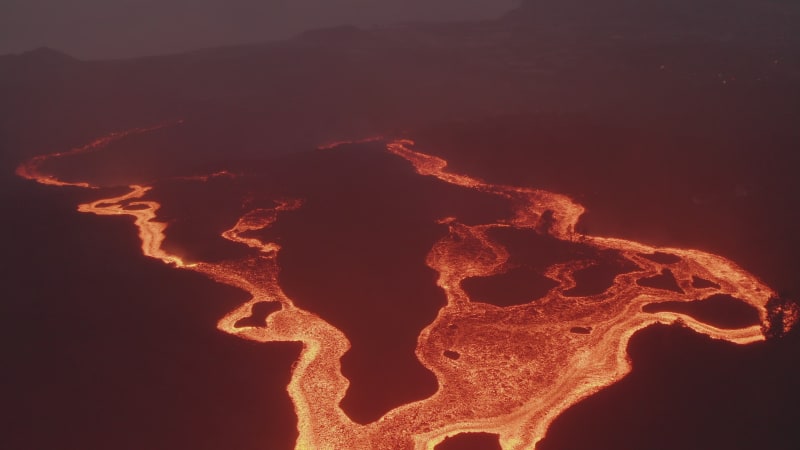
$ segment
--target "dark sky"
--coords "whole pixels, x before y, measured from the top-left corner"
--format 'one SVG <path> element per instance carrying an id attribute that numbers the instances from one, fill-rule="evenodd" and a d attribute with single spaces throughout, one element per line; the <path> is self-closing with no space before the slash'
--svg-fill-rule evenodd
<path id="1" fill-rule="evenodd" d="M 349 24 L 364 25 L 393 23 L 414 20 L 452 20 L 496 17 L 512 8 L 520 0 L 69 0 L 1 0 L 0 5 L 0 54 L 15 53 L 46 45 L 77 57 L 89 59 L 126 57 L 168 53 L 206 47 L 285 38 L 304 30 L 322 26 Z"/>

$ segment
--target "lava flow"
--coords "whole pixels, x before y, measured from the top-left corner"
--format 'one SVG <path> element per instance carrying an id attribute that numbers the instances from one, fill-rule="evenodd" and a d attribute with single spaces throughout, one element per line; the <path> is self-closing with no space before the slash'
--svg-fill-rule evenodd
<path id="1" fill-rule="evenodd" d="M 431 397 L 395 408 L 373 423 L 363 425 L 353 422 L 339 406 L 350 384 L 341 372 L 340 360 L 351 346 L 346 335 L 317 315 L 297 307 L 278 285 L 278 244 L 257 239 L 251 232 L 264 229 L 279 219 L 279 213 L 303 207 L 301 200 L 280 200 L 271 208 L 255 209 L 245 214 L 221 237 L 252 249 L 246 258 L 219 262 L 187 262 L 164 249 L 166 223 L 157 221 L 158 201 L 146 200 L 150 187 L 131 185 L 129 193 L 80 205 L 78 210 L 101 215 L 132 215 L 140 237 L 143 253 L 178 268 L 200 272 L 217 281 L 248 291 L 251 299 L 218 321 L 219 330 L 258 342 L 293 341 L 304 344 L 287 389 L 298 417 L 298 449 L 432 449 L 446 437 L 465 432 L 496 433 L 504 450 L 534 448 L 556 416 L 575 403 L 624 377 L 631 369 L 625 349 L 633 333 L 653 323 L 671 323 L 678 320 L 699 333 L 740 344 L 763 340 L 763 324 L 734 329 L 718 328 L 687 315 L 670 312 L 643 312 L 645 304 L 663 301 L 687 302 L 717 294 L 730 295 L 756 308 L 762 323 L 767 323 L 767 302 L 775 293 L 757 279 L 726 258 L 694 250 L 654 247 L 622 239 L 591 236 L 578 233 L 574 228 L 585 208 L 563 195 L 527 188 L 492 184 L 448 171 L 444 160 L 411 149 L 413 141 L 399 140 L 387 143 L 387 151 L 411 164 L 419 175 L 435 177 L 442 182 L 495 195 L 512 203 L 514 214 L 502 222 L 466 226 L 455 218 L 442 218 L 449 230 L 432 248 L 424 262 L 438 273 L 438 286 L 446 293 L 447 303 L 419 336 L 416 354 L 420 362 L 437 376 L 439 388 Z M 551 265 L 544 274 L 559 284 L 543 297 L 524 304 L 504 307 L 474 301 L 461 285 L 466 278 L 503 274 L 509 270 L 509 250 L 492 239 L 491 230 L 505 228 L 525 230 L 619 254 L 636 269 L 616 276 L 611 287 L 597 295 L 578 297 L 564 294 L 576 285 L 575 273 L 593 263 L 584 259 Z M 107 136 L 74 151 L 36 157 L 18 169 L 18 175 L 49 185 L 92 187 L 89 183 L 62 181 L 39 170 L 47 159 L 97 149 L 138 130 Z M 681 292 L 661 290 L 637 284 L 640 279 L 657 276 L 666 268 L 674 275 Z M 268 315 L 261 326 L 242 326 L 258 302 L 279 302 L 280 310 Z M 646 257 L 655 253 L 672 255 L 672 262 Z M 785 311 L 789 325 L 797 321 L 797 311 Z M 709 287 L 695 287 L 692 279 L 707 279 Z"/>
<path id="2" fill-rule="evenodd" d="M 55 186 L 70 186 L 86 188 L 97 188 L 87 182 L 72 182 L 59 179 L 52 175 L 44 173 L 41 166 L 47 161 L 76 155 L 98 151 L 113 143 L 129 136 L 154 131 L 172 125 L 168 123 L 144 128 L 136 128 L 120 132 L 111 133 L 94 140 L 88 144 L 62 152 L 58 152 L 36 156 L 18 166 L 15 172 L 19 177 L 35 181 L 41 184 Z M 176 121 L 175 124 L 179 124 L 183 121 Z"/>

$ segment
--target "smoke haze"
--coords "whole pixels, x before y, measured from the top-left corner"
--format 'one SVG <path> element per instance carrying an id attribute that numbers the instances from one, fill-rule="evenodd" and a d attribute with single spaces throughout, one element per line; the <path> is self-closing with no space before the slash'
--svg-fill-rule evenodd
<path id="1" fill-rule="evenodd" d="M 84 59 L 118 58 L 171 53 L 207 47 L 282 39 L 312 28 L 341 25 L 381 25 L 412 21 L 466 20 L 498 17 L 513 8 L 519 0 L 227 0 L 76 0 L 68 2 L 53 0 L 7 0 L 0 4 L 0 54 L 20 52 L 43 46 L 54 48 Z"/>

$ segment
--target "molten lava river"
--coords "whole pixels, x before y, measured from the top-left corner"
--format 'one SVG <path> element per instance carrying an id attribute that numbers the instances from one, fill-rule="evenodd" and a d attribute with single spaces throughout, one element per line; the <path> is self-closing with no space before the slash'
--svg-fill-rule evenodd
<path id="1" fill-rule="evenodd" d="M 447 299 L 434 318 L 417 336 L 416 359 L 436 376 L 438 387 L 432 396 L 395 407 L 368 424 L 356 423 L 340 406 L 352 381 L 343 375 L 341 359 L 352 346 L 347 335 L 314 311 L 299 307 L 279 283 L 281 245 L 264 236 L 285 215 L 304 209 L 304 198 L 274 198 L 271 205 L 245 210 L 219 237 L 240 250 L 237 256 L 214 261 L 188 260 L 166 246 L 168 222 L 158 216 L 162 205 L 150 185 L 130 185 L 125 192 L 79 205 L 78 211 L 105 216 L 127 216 L 134 220 L 143 254 L 178 269 L 192 271 L 247 292 L 251 299 L 218 320 L 218 330 L 246 339 L 261 342 L 301 342 L 303 350 L 295 364 L 287 389 L 297 416 L 297 449 L 431 449 L 448 437 L 467 432 L 497 433 L 502 449 L 532 449 L 545 435 L 551 422 L 570 406 L 621 379 L 632 369 L 625 350 L 632 335 L 650 324 L 680 322 L 698 333 L 742 345 L 765 339 L 768 300 L 775 295 L 771 289 L 729 259 L 700 251 L 680 248 L 658 248 L 628 240 L 580 234 L 575 227 L 585 208 L 566 196 L 532 188 L 492 184 L 448 170 L 446 160 L 416 150 L 412 140 L 369 140 L 385 149 L 384 157 L 434 184 L 445 185 L 448 189 L 473 191 L 509 204 L 510 215 L 494 222 L 469 224 L 458 217 L 440 217 L 436 225 L 443 231 L 419 262 L 436 272 L 436 284 Z M 554 262 L 540 271 L 549 283 L 544 295 L 511 305 L 492 304 L 475 296 L 464 281 L 502 276 L 516 267 L 510 260 L 514 250 L 496 238 L 503 233 L 523 232 L 587 250 L 570 260 Z M 644 307 L 656 303 L 688 303 L 715 296 L 729 296 L 747 304 L 760 319 L 740 327 L 721 326 L 686 314 Z M 109 187 L 83 181 L 64 181 L 45 168 L 51 162 L 101 150 L 134 135 L 152 132 L 159 127 L 111 134 L 78 149 L 36 157 L 18 167 L 17 175 L 44 184 L 107 191 Z M 590 255 L 614 254 L 628 270 L 614 275 L 603 292 L 575 295 L 576 274 L 599 263 Z M 173 182 L 198 183 L 222 176 L 234 183 L 247 176 L 222 172 L 211 175 L 176 178 Z M 281 306 L 257 323 L 253 323 L 257 303 L 276 302 Z M 671 290 L 645 282 L 667 274 L 675 279 Z M 790 327 L 797 319 L 796 311 L 784 311 L 784 321 Z M 327 145 L 316 152 L 335 155 L 341 145 Z"/>

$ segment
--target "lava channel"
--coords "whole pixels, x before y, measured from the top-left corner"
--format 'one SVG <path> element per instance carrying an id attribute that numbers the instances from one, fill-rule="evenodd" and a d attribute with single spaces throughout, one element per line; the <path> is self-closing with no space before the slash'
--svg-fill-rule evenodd
<path id="1" fill-rule="evenodd" d="M 537 189 L 493 184 L 447 170 L 446 160 L 414 150 L 411 140 L 387 141 L 386 150 L 414 168 L 420 176 L 433 177 L 444 183 L 495 195 L 512 203 L 513 215 L 496 223 L 467 225 L 452 217 L 440 220 L 450 231 L 432 246 L 425 263 L 439 274 L 437 283 L 448 299 L 434 320 L 419 334 L 416 354 L 420 362 L 437 376 L 439 388 L 431 397 L 397 407 L 369 425 L 355 424 L 339 406 L 350 384 L 341 372 L 340 360 L 351 346 L 346 335 L 313 312 L 297 308 L 278 283 L 278 243 L 262 241 L 247 233 L 270 227 L 283 212 L 302 207 L 302 200 L 277 200 L 273 207 L 249 210 L 220 237 L 250 248 L 248 257 L 220 262 L 188 262 L 164 249 L 166 223 L 158 221 L 159 202 L 148 198 L 150 186 L 130 186 L 128 193 L 79 205 L 78 211 L 100 215 L 131 216 L 138 232 L 142 253 L 179 269 L 199 272 L 214 280 L 249 292 L 250 299 L 218 321 L 220 331 L 258 342 L 292 341 L 304 344 L 287 389 L 297 413 L 299 435 L 295 449 L 432 449 L 446 438 L 462 433 L 496 433 L 504 450 L 531 449 L 542 439 L 553 420 L 573 404 L 621 379 L 632 369 L 625 349 L 633 333 L 652 324 L 680 321 L 698 333 L 739 344 L 763 340 L 768 300 L 775 295 L 769 287 L 731 261 L 716 255 L 691 249 L 655 247 L 623 239 L 578 234 L 575 225 L 585 209 L 567 196 Z M 563 295 L 575 285 L 574 272 L 586 267 L 586 260 L 551 265 L 544 274 L 558 283 L 544 297 L 528 303 L 502 307 L 474 301 L 461 286 L 466 277 L 499 275 L 509 270 L 509 250 L 491 238 L 491 230 L 500 228 L 528 230 L 603 250 L 615 250 L 638 269 L 615 276 L 612 286 L 600 294 L 581 297 Z M 728 295 L 755 307 L 762 323 L 724 330 L 683 314 L 668 311 L 644 312 L 642 307 L 653 302 L 689 302 L 711 295 Z M 96 188 L 91 183 L 64 181 L 40 169 L 47 160 L 97 150 L 132 134 L 150 131 L 158 127 L 111 134 L 75 150 L 35 157 L 17 168 L 17 175 L 48 185 Z M 681 290 L 662 290 L 637 284 L 637 280 L 657 276 L 668 268 Z M 264 323 L 253 323 L 254 310 L 260 302 L 278 302 L 280 308 L 264 317 Z M 797 310 L 786 313 L 791 326 L 797 319 Z M 668 261 L 647 255 L 673 255 Z M 709 281 L 698 288 L 695 279 Z M 335 145 L 322 147 L 335 152 Z"/>

